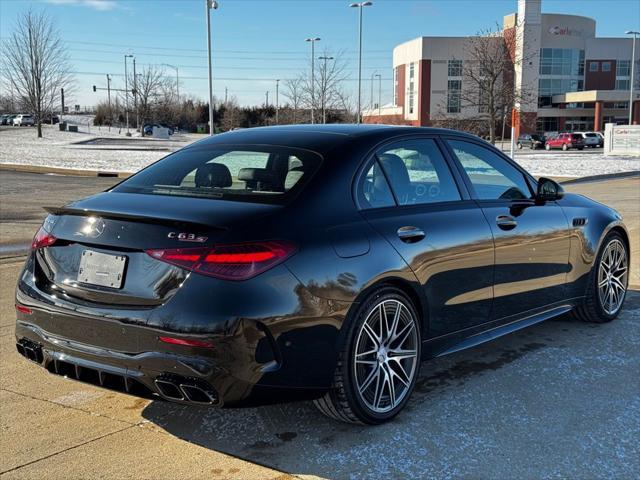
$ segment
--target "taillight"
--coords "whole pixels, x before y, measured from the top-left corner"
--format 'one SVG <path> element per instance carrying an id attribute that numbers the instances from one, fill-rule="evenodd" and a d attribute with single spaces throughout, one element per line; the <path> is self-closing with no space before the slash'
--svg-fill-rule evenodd
<path id="1" fill-rule="evenodd" d="M 52 245 L 56 242 L 57 238 L 50 233 L 49 233 L 42 225 L 35 235 L 32 242 L 31 248 L 35 250 L 36 249 L 47 247 Z"/>
<path id="2" fill-rule="evenodd" d="M 205 247 L 172 249 L 159 249 L 147 250 L 146 253 L 159 260 L 205 275 L 228 280 L 245 280 L 253 277 L 269 269 L 282 262 L 295 253 L 296 249 L 294 245 L 288 242 L 280 241 L 263 242 L 227 245 L 219 245 L 212 248 Z"/>
<path id="3" fill-rule="evenodd" d="M 188 346 L 204 348 L 213 348 L 213 343 L 204 341 L 196 340 L 192 340 L 182 339 L 174 337 L 161 336 L 157 338 L 161 341 L 161 342 L 171 344 L 184 346 Z"/>
<path id="4" fill-rule="evenodd" d="M 29 315 L 30 315 L 34 312 L 31 309 L 25 306 L 17 304 L 15 304 L 15 307 L 18 312 L 23 313 Z"/>

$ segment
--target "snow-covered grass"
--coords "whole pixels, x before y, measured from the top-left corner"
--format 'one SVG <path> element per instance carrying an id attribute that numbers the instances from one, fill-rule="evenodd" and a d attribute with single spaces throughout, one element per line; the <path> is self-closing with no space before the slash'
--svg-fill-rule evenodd
<path id="1" fill-rule="evenodd" d="M 69 116 L 64 119 L 80 126 L 81 133 L 60 132 L 57 126 L 45 126 L 43 139 L 37 139 L 34 128 L 3 127 L 0 131 L 0 163 L 43 166 L 116 172 L 134 172 L 172 152 L 204 136 L 195 134 L 173 135 L 170 141 L 129 138 L 124 136 L 125 131 L 87 126 L 89 118 Z M 605 157 L 600 150 L 590 150 L 565 152 L 559 151 L 535 151 L 524 150 L 516 152 L 516 161 L 535 176 L 572 177 L 580 177 L 640 170 L 640 157 Z M 95 144 L 79 143 L 90 141 L 97 138 L 108 138 L 109 142 Z"/>

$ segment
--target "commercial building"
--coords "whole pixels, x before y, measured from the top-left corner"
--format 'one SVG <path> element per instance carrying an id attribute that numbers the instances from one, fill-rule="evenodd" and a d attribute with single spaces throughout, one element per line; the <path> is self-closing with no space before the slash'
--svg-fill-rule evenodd
<path id="1" fill-rule="evenodd" d="M 541 13 L 541 0 L 518 0 L 518 12 L 505 16 L 501 34 L 490 37 L 490 41 L 505 42 L 514 66 L 502 78 L 519 92 L 526 92 L 526 96 L 518 96 L 513 115 L 517 133 L 584 130 L 603 130 L 606 123 L 628 124 L 631 73 L 632 37 L 610 38 L 596 37 L 596 20 L 581 16 Z M 392 105 L 363 112 L 364 122 L 369 123 L 387 123 L 427 126 L 447 120 L 473 121 L 483 118 L 483 106 L 465 101 L 465 88 L 479 88 L 468 81 L 465 66 L 469 59 L 469 37 L 420 37 L 396 46 L 393 51 L 394 97 Z M 640 124 L 640 92 L 638 88 L 640 40 L 635 52 L 636 76 L 633 123 Z"/>

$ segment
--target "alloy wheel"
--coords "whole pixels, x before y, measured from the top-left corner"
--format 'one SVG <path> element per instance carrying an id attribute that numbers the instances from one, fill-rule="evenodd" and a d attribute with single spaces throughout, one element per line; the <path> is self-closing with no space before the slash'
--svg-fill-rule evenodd
<path id="1" fill-rule="evenodd" d="M 600 304 L 604 311 L 609 315 L 615 315 L 622 305 L 626 293 L 628 274 L 628 265 L 626 249 L 620 240 L 614 239 L 606 247 L 601 257 L 598 273 L 598 291 Z"/>
<path id="2" fill-rule="evenodd" d="M 417 370 L 418 356 L 418 339 L 417 322 L 410 310 L 401 301 L 389 299 L 378 303 L 371 311 L 359 330 L 355 349 L 353 362 L 357 393 L 364 404 L 375 413 L 386 413 L 397 407 L 409 392 Z"/>

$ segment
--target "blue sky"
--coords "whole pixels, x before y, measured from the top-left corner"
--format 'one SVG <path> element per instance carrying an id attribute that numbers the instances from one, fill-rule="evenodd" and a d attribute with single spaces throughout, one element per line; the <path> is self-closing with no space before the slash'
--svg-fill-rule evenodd
<path id="1" fill-rule="evenodd" d="M 205 99 L 207 94 L 205 0 L 0 0 L 0 38 L 10 36 L 17 13 L 30 8 L 47 10 L 54 18 L 68 47 L 77 83 L 75 103 L 90 106 L 107 94 L 91 92 L 91 84 L 106 85 L 106 73 L 112 74 L 116 89 L 123 81 L 123 54 L 134 53 L 139 64 L 170 64 L 180 67 L 181 92 Z M 317 49 L 330 48 L 334 53 L 343 50 L 349 76 L 349 88 L 355 93 L 357 74 L 357 10 L 348 8 L 349 0 L 220 0 L 220 9 L 212 13 L 214 94 L 221 98 L 225 88 L 243 104 L 263 103 L 267 89 L 272 101 L 275 93 L 275 78 L 292 78 L 309 64 L 309 45 L 303 41 L 310 36 L 322 37 Z M 501 22 L 503 16 L 516 10 L 516 0 L 373 0 L 374 5 L 364 10 L 364 103 L 369 101 L 369 79 L 375 70 L 383 74 L 383 104 L 391 100 L 391 79 L 392 49 L 397 44 L 421 35 L 451 36 L 468 35 Z M 633 0 L 543 0 L 543 12 L 583 15 L 597 19 L 597 36 L 623 36 L 626 29 L 640 29 L 640 1 Z M 166 74 L 175 74 L 169 67 Z"/>

